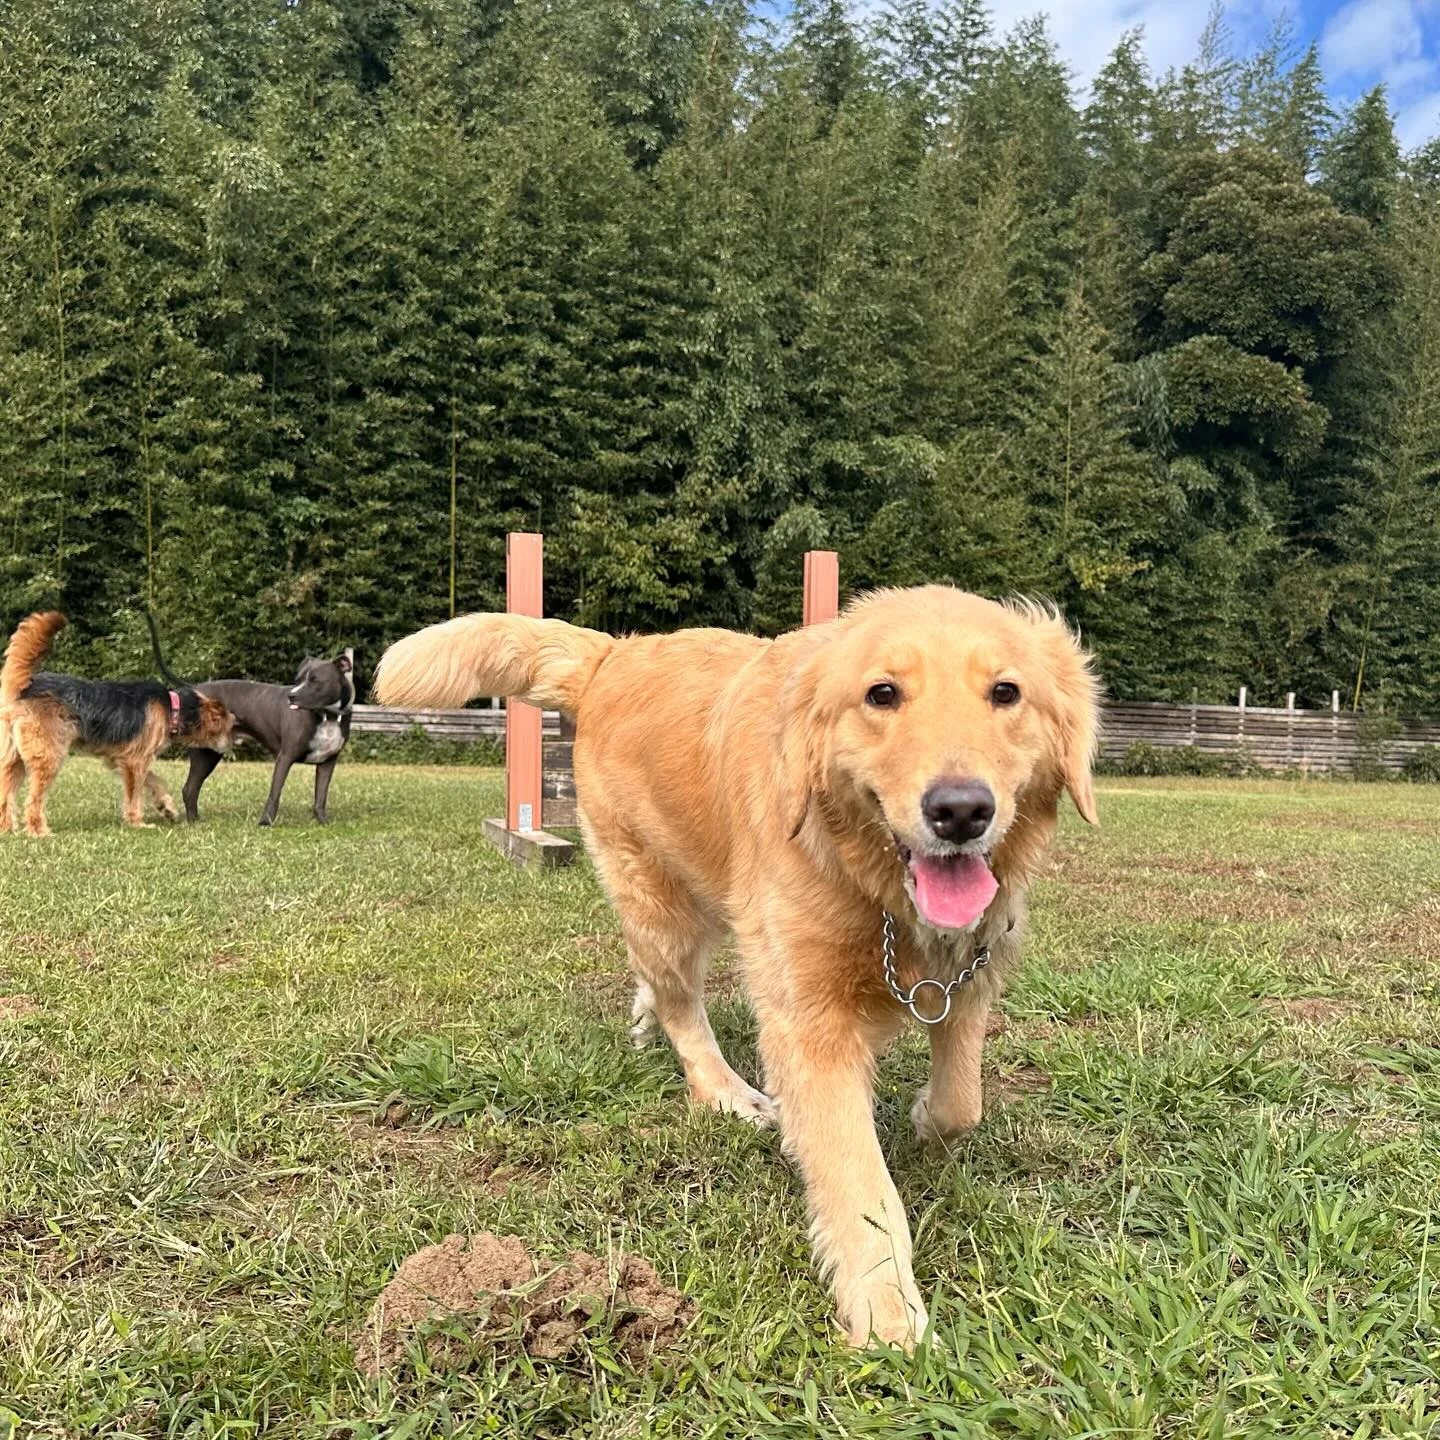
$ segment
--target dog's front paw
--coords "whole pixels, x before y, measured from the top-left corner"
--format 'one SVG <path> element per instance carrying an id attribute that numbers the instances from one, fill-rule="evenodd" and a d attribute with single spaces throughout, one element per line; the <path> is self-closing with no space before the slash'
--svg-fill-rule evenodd
<path id="1" fill-rule="evenodd" d="M 928 1082 L 917 1094 L 910 1113 L 916 1137 L 923 1143 L 943 1145 L 955 1142 L 971 1132 L 979 1122 L 979 1115 L 951 1116 L 938 1115 L 931 1104 L 931 1087 Z"/>
<path id="2" fill-rule="evenodd" d="M 913 1281 L 904 1291 L 893 1281 L 887 1285 L 877 1285 L 861 1294 L 849 1308 L 849 1313 L 840 1317 L 847 1330 L 848 1343 L 855 1348 L 863 1348 L 875 1341 L 896 1346 L 909 1353 L 924 1337 L 929 1323 L 928 1311 Z"/>
<path id="3" fill-rule="evenodd" d="M 714 1107 L 724 1113 L 732 1114 L 762 1129 L 770 1128 L 778 1124 L 778 1110 L 771 1097 L 739 1080 L 736 1085 L 713 1100 Z"/>

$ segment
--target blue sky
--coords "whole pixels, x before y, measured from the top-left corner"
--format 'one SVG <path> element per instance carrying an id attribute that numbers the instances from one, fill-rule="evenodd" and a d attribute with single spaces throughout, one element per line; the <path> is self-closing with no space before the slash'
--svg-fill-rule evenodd
<path id="1" fill-rule="evenodd" d="M 1344 104 L 1382 80 L 1386 83 L 1401 143 L 1408 150 L 1440 133 L 1440 0 L 1255 0 L 1249 4 L 1231 4 L 1225 15 L 1236 53 L 1244 53 L 1264 37 L 1279 16 L 1288 14 L 1300 43 L 1319 42 L 1326 78 L 1335 99 Z M 1152 66 L 1158 73 L 1193 58 L 1197 39 L 1206 24 L 1210 0 L 1010 0 L 989 0 L 996 26 L 1003 31 L 1020 19 L 1044 10 L 1063 57 L 1083 89 L 1125 30 L 1141 25 Z"/>

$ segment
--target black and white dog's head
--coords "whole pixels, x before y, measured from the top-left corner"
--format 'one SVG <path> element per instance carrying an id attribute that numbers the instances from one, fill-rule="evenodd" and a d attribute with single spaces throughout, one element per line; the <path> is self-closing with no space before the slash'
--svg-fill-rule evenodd
<path id="1" fill-rule="evenodd" d="M 342 654 L 332 659 L 307 657 L 297 671 L 295 682 L 288 693 L 291 709 L 335 713 L 345 712 L 353 705 L 355 698 L 353 648 L 347 648 Z"/>

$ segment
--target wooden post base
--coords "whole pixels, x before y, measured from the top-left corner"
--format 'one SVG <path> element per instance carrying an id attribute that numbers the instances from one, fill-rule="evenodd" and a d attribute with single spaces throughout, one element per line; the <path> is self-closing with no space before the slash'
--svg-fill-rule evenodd
<path id="1" fill-rule="evenodd" d="M 483 833 L 489 841 L 516 865 L 555 868 L 573 863 L 577 847 L 572 842 L 539 830 L 522 831 L 507 829 L 504 819 L 492 818 L 483 821 Z"/>

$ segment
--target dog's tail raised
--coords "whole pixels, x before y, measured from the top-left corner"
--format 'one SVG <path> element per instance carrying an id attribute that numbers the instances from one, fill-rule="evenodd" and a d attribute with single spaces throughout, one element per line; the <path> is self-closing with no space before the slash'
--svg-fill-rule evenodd
<path id="1" fill-rule="evenodd" d="M 175 687 L 190 687 L 193 683 L 177 676 L 169 669 L 163 654 L 157 624 L 152 613 L 147 608 L 146 619 L 152 643 L 152 649 L 156 663 L 162 677 L 168 685 Z"/>
<path id="2" fill-rule="evenodd" d="M 573 717 L 595 672 L 616 643 L 611 636 L 554 619 L 539 619 L 505 613 L 467 615 L 423 629 L 393 644 L 381 659 L 375 681 L 375 695 L 382 704 L 456 707 L 480 695 L 510 696 L 538 706 L 557 708 Z"/>
<path id="3" fill-rule="evenodd" d="M 58 611 L 35 613 L 20 622 L 7 647 L 0 675 L 0 704 L 10 705 L 23 694 L 56 634 L 67 624 L 66 617 Z"/>

